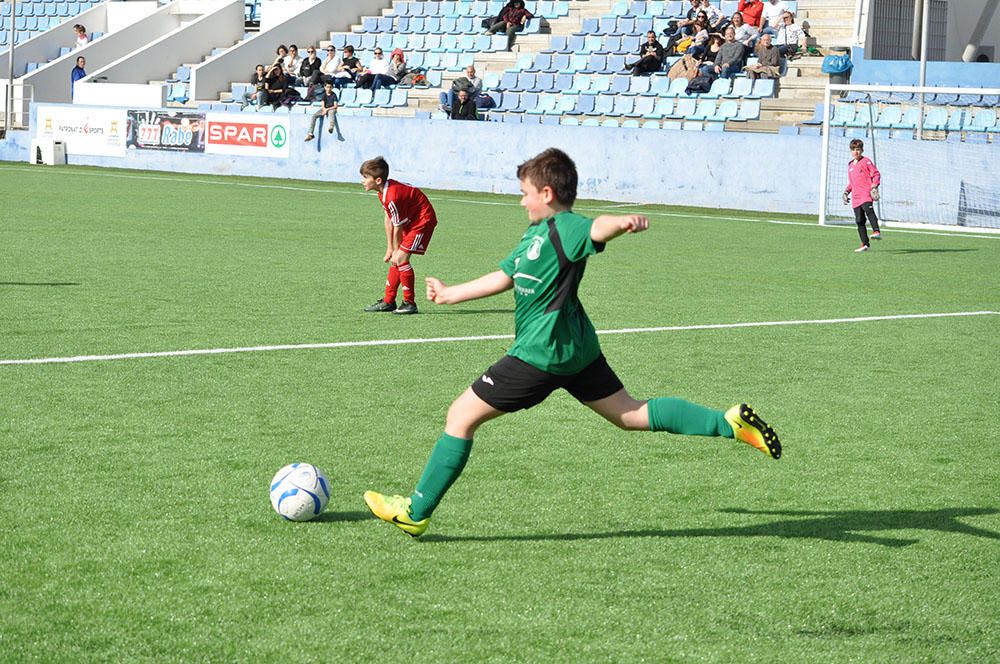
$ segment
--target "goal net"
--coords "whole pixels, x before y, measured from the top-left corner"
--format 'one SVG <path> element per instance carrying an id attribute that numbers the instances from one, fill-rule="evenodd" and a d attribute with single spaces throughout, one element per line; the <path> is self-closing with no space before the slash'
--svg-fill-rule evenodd
<path id="1" fill-rule="evenodd" d="M 852 207 L 841 199 L 847 185 L 851 141 L 858 138 L 864 142 L 864 155 L 872 159 L 881 174 L 880 200 L 874 203 L 878 218 L 889 225 L 1000 232 L 1000 127 L 998 123 L 999 89 L 842 85 L 827 86 L 823 131 L 820 224 L 855 223 Z"/>

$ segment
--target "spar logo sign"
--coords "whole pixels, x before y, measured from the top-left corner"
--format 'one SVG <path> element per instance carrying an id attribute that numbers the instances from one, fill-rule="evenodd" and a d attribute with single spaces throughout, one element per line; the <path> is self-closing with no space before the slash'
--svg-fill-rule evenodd
<path id="1" fill-rule="evenodd" d="M 245 114 L 208 114 L 208 123 L 206 152 L 210 153 L 249 156 L 278 157 L 288 157 L 288 134 L 289 130 L 287 118 L 267 118 L 249 117 Z"/>

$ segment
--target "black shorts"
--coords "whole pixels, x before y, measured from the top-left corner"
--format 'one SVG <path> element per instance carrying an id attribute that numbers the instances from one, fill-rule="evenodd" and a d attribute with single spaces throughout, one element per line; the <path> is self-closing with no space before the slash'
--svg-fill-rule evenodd
<path id="1" fill-rule="evenodd" d="M 530 408 L 542 402 L 556 389 L 563 388 L 581 402 L 592 402 L 612 395 L 624 386 L 602 355 L 577 374 L 565 376 L 551 374 L 540 370 L 514 357 L 507 355 L 490 367 L 471 387 L 478 397 L 497 410 L 512 412 Z"/>

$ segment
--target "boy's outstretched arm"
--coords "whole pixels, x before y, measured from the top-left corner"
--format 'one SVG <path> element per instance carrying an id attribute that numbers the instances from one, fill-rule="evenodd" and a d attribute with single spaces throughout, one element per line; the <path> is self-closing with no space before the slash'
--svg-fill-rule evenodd
<path id="1" fill-rule="evenodd" d="M 637 233 L 648 229 L 649 223 L 648 218 L 642 215 L 624 215 L 618 216 L 602 215 L 595 218 L 591 227 L 591 239 L 595 242 L 605 243 L 625 233 Z"/>
<path id="2" fill-rule="evenodd" d="M 437 278 L 431 277 L 426 277 L 427 299 L 437 304 L 452 304 L 487 297 L 508 290 L 513 287 L 513 281 L 504 271 L 498 270 L 468 282 L 452 286 L 447 286 Z"/>

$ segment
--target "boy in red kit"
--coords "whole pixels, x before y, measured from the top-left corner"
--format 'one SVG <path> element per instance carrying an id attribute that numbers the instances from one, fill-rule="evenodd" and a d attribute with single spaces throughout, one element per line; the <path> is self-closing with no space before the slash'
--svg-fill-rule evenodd
<path id="1" fill-rule="evenodd" d="M 881 240 L 881 235 L 873 202 L 879 200 L 880 173 L 871 160 L 863 156 L 864 144 L 860 139 L 853 139 L 850 144 L 852 159 L 849 164 L 848 175 L 848 185 L 843 195 L 844 204 L 852 204 L 861 244 L 854 252 L 867 252 L 870 247 L 866 226 L 866 216 L 873 229 L 872 239 Z"/>
<path id="2" fill-rule="evenodd" d="M 398 314 L 414 314 L 419 313 L 414 299 L 415 278 L 410 259 L 411 254 L 424 255 L 437 222 L 435 211 L 427 198 L 420 189 L 388 178 L 389 166 L 383 157 L 379 156 L 363 163 L 359 169 L 365 191 L 375 190 L 385 211 L 385 227 L 387 247 L 383 261 L 390 264 L 384 297 L 366 308 L 365 312 L 392 312 Z M 403 303 L 397 309 L 396 298 L 400 284 L 403 290 Z"/>

